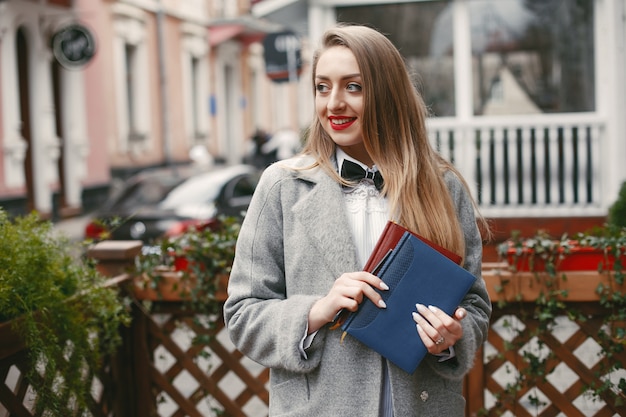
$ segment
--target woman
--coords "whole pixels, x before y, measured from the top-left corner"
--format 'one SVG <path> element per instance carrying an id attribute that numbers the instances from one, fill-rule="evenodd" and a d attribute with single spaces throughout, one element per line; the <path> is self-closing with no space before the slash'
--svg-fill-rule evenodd
<path id="1" fill-rule="evenodd" d="M 271 165 L 263 175 L 240 231 L 224 312 L 229 333 L 238 350 L 270 369 L 270 416 L 463 416 L 462 378 L 473 365 L 475 354 L 486 338 L 491 307 L 482 279 L 478 279 L 452 317 L 435 307 L 416 306 L 412 313 L 417 327 L 406 337 L 420 337 L 430 353 L 411 376 L 349 336 L 341 341 L 341 330 L 331 330 L 331 323 L 340 310 L 355 311 L 366 297 L 382 308 L 386 307 L 376 289 L 384 291 L 387 287 L 379 278 L 362 270 L 388 218 L 463 256 L 463 266 L 479 278 L 481 269 L 482 243 L 474 212 L 474 204 L 458 172 L 434 152 L 428 141 L 425 125 L 426 107 L 413 87 L 399 51 L 380 33 L 364 26 L 340 26 L 326 31 L 312 62 L 316 114 L 302 155 Z M 365 169 L 369 178 L 347 181 L 340 176 L 346 160 Z"/>

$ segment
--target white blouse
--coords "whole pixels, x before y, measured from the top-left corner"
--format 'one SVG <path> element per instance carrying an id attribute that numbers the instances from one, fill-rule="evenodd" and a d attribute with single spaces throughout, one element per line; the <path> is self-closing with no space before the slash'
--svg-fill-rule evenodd
<path id="1" fill-rule="evenodd" d="M 364 267 L 389 218 L 388 200 L 379 193 L 371 179 L 363 179 L 354 188 L 344 188 L 344 201 L 348 214 L 350 226 L 357 248 L 359 264 Z M 386 361 L 382 359 L 383 365 L 383 384 L 381 392 L 381 398 L 380 417 L 393 417 L 393 408 L 389 377 Z M 340 171 L 345 158 L 360 165 L 364 169 L 368 171 L 368 167 L 359 161 L 352 158 L 338 147 L 336 153 L 337 163 Z M 376 171 L 375 165 L 369 170 Z"/>
<path id="2" fill-rule="evenodd" d="M 346 209 L 347 209 L 350 227 L 357 247 L 357 252 L 359 263 L 363 268 L 369 257 L 389 218 L 389 210 L 387 198 L 382 197 L 376 188 L 372 180 L 363 178 L 354 188 L 344 188 L 344 200 Z M 345 158 L 358 164 L 366 170 L 369 168 L 362 163 L 350 157 L 343 150 L 337 149 L 337 163 L 340 168 Z M 376 172 L 376 165 L 370 169 Z"/>

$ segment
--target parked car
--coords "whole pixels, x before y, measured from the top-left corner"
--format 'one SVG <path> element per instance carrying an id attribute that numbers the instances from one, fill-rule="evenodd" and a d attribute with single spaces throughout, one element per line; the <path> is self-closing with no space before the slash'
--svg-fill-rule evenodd
<path id="1" fill-rule="evenodd" d="M 155 239 L 166 235 L 174 236 L 183 232 L 190 227 L 205 227 L 222 215 L 242 217 L 247 209 L 261 173 L 256 167 L 248 165 L 235 165 L 231 166 L 218 166 L 206 171 L 199 172 L 189 167 L 176 167 L 144 171 L 127 180 L 122 189 L 114 195 L 95 214 L 84 230 L 86 239 L 141 240 L 145 243 L 150 243 Z"/>

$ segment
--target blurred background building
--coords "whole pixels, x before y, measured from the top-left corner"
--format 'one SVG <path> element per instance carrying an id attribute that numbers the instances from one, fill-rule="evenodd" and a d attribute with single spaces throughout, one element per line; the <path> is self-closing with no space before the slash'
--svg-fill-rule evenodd
<path id="1" fill-rule="evenodd" d="M 250 15 L 251 1 L 225 0 L 0 0 L 0 203 L 6 210 L 16 214 L 37 210 L 45 217 L 67 217 L 96 207 L 106 195 L 113 180 L 126 178 L 142 168 L 188 163 L 195 154 L 211 155 L 209 159 L 229 163 L 240 162 L 248 146 L 247 141 L 256 129 L 270 132 L 286 126 L 296 131 L 300 129 L 297 98 L 289 79 L 272 79 L 267 76 L 262 42 L 269 33 L 283 33 L 284 26 Z M 292 36 L 294 40 L 300 57 L 300 40 Z"/>
<path id="2" fill-rule="evenodd" d="M 429 125 L 432 141 L 467 177 L 485 215 L 503 222 L 532 218 L 534 228 L 561 218 L 579 225 L 602 221 L 626 176 L 626 83 L 625 0 L 228 0 L 0 0 L 0 205 L 15 213 L 35 209 L 51 217 L 69 216 L 96 206 L 114 178 L 122 179 L 141 168 L 190 162 L 190 150 L 206 149 L 211 159 L 233 163 L 243 160 L 256 132 L 303 131 L 313 115 L 309 65 L 311 52 L 323 30 L 338 21 L 370 24 L 382 30 L 402 51 L 432 114 Z"/>

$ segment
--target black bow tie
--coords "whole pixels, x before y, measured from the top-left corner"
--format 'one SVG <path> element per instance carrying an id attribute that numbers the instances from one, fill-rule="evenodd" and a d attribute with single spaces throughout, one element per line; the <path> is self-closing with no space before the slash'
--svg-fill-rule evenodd
<path id="1" fill-rule="evenodd" d="M 345 179 L 349 181 L 358 181 L 364 178 L 368 178 L 372 180 L 374 184 L 379 191 L 383 188 L 384 182 L 383 178 L 379 171 L 372 172 L 364 170 L 360 165 L 355 163 L 348 160 L 344 160 L 342 164 L 341 171 L 341 176 Z"/>

